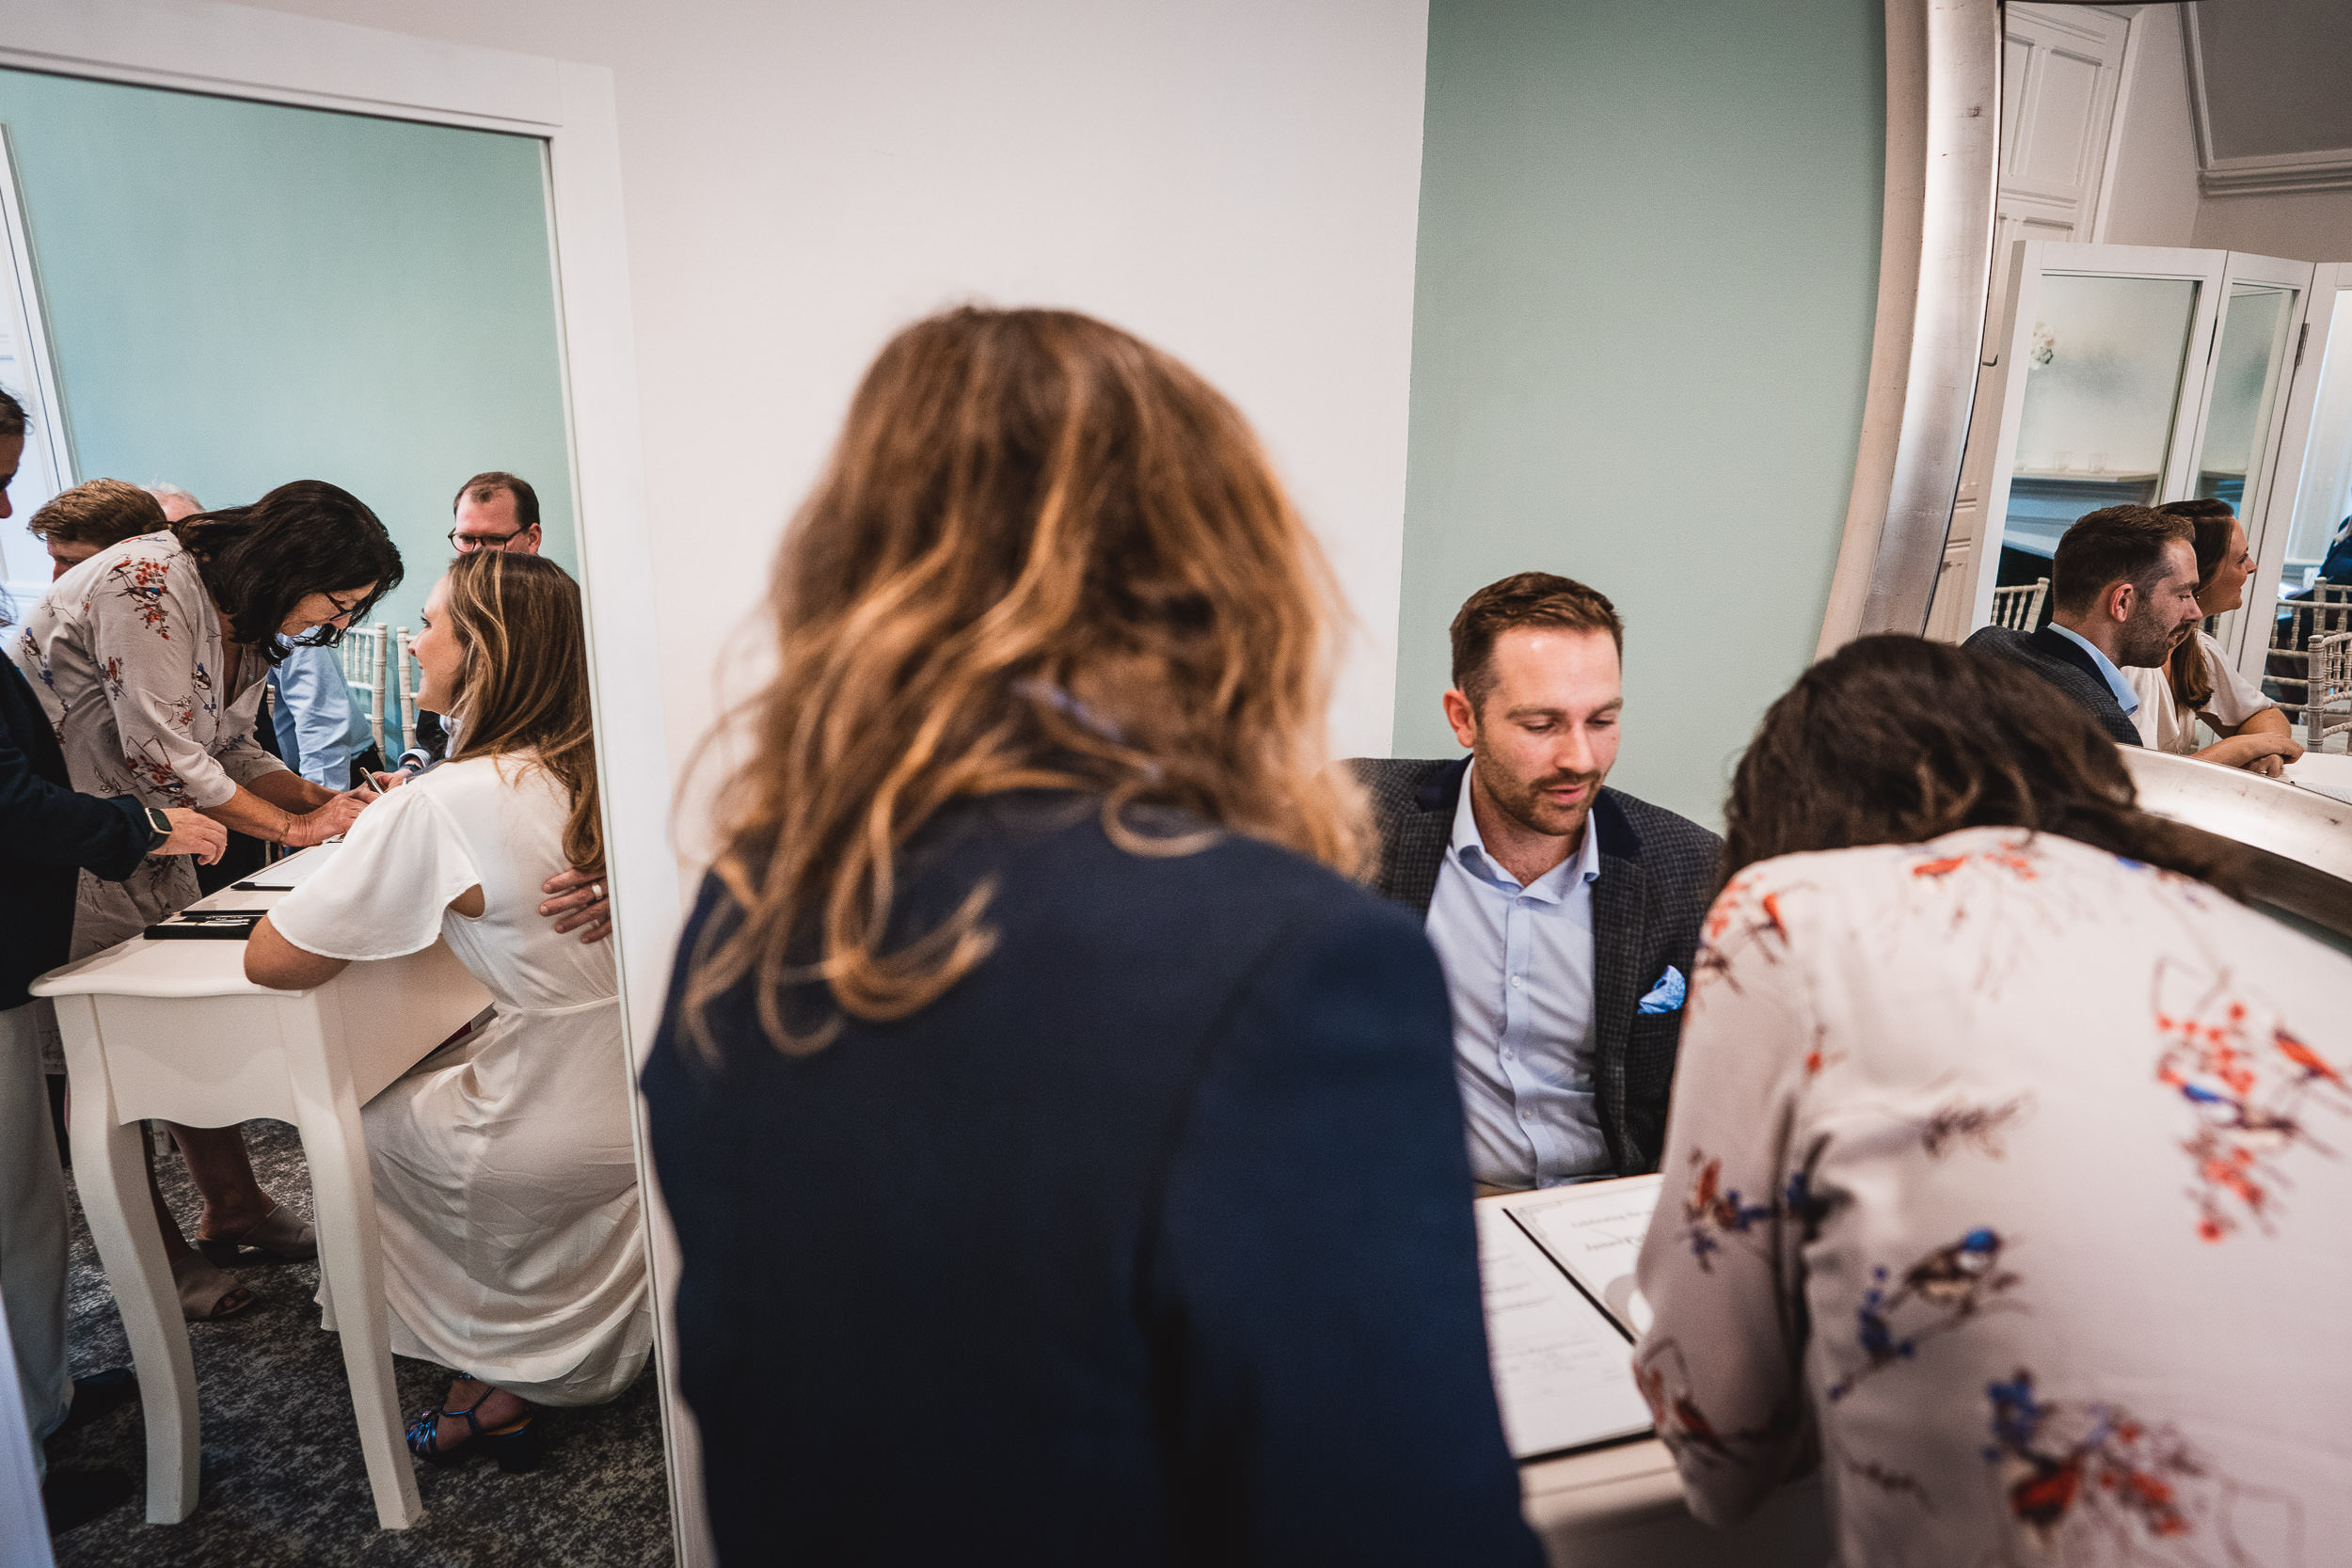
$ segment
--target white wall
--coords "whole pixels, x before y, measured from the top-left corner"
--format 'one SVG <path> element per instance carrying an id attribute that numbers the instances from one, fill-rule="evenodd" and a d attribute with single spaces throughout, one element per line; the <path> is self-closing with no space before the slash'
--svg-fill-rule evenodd
<path id="1" fill-rule="evenodd" d="M 2096 238 L 2106 243 L 2181 247 L 2192 244 L 2201 200 L 2183 33 L 2176 4 L 2149 6 L 2136 20 L 2132 71 L 2122 87 L 2117 112 L 2122 124 L 2106 222 Z"/>
<path id="2" fill-rule="evenodd" d="M 607 65 L 615 71 L 657 572 L 647 645 L 662 658 L 672 755 L 680 759 L 711 721 L 722 645 L 759 595 L 782 522 L 816 473 L 857 375 L 890 330 L 939 306 L 969 299 L 1072 306 L 1095 312 L 1179 354 L 1232 395 L 1256 424 L 1333 558 L 1359 623 L 1334 708 L 1335 748 L 1385 755 L 1391 721 L 1426 22 L 1423 0 L 273 0 L 275 8 L 443 40 Z"/>
<path id="3" fill-rule="evenodd" d="M 2139 15 L 2135 67 L 2120 112 L 2123 122 L 2107 222 L 2100 238 L 2109 243 L 2229 249 L 2312 261 L 2352 261 L 2352 190 L 2201 197 L 2182 29 L 2177 4 L 2151 5 Z"/>

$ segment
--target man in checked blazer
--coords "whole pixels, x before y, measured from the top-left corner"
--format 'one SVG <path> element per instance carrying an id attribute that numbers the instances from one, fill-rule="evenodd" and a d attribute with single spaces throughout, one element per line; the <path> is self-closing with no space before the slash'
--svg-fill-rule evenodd
<path id="1" fill-rule="evenodd" d="M 1715 891 L 1721 839 L 1678 815 L 1603 785 L 1617 756 L 1623 625 L 1607 597 L 1582 584 L 1547 573 L 1521 573 L 1478 591 L 1452 623 L 1453 687 L 1442 697 L 1447 718 L 1470 756 L 1454 760 L 1354 759 L 1348 765 L 1369 791 L 1382 844 L 1375 890 L 1420 913 L 1447 974 L 1473 1174 L 1481 1196 L 1657 1168 L 1687 986 L 1702 917 Z"/>

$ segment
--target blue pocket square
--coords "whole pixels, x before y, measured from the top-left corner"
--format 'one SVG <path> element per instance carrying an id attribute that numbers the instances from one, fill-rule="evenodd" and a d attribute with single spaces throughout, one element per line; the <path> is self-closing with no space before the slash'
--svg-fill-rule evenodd
<path id="1" fill-rule="evenodd" d="M 1641 1014 L 1665 1014 L 1679 1010 L 1684 1005 L 1687 990 L 1685 977 L 1677 968 L 1669 964 L 1647 993 L 1641 998 L 1637 1008 Z"/>

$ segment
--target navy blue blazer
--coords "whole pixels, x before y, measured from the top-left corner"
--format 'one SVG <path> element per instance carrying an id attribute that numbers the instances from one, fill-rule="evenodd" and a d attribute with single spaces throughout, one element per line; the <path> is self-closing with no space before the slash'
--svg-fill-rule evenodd
<path id="1" fill-rule="evenodd" d="M 748 982 L 711 1009 L 712 1067 L 681 1033 L 679 979 L 644 1078 L 656 1163 L 684 1253 L 676 1312 L 681 1386 L 701 1424 L 708 1511 L 727 1563 L 1310 1564 L 1538 1564 L 1490 1386 L 1446 994 L 1435 955 L 1409 915 L 1302 859 L 1243 837 L 1176 857 L 1132 855 L 1109 842 L 1091 800 L 1026 794 L 957 806 L 922 837 L 902 886 L 900 935 L 933 924 L 987 878 L 995 951 L 943 998 L 898 1022 L 849 1022 L 820 1052 L 787 1057 L 761 1036 Z M 706 931 L 733 923 L 732 901 L 707 882 L 680 945 L 679 976 Z"/>
<path id="2" fill-rule="evenodd" d="M 78 867 L 118 881 L 138 867 L 152 838 L 143 807 L 132 797 L 103 798 L 74 793 L 54 732 L 30 686 L 11 661 L 0 656 L 0 1011 L 30 1001 L 25 988 L 31 980 L 67 961 L 70 953 Z"/>

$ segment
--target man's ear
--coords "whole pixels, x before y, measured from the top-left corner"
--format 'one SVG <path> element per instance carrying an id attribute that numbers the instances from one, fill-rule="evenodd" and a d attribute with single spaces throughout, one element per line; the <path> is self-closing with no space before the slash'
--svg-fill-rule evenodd
<path id="1" fill-rule="evenodd" d="M 2137 604 L 2137 589 L 2128 578 L 2109 586 L 2104 599 L 2104 607 L 2111 617 L 2120 624 L 2128 622 Z"/>
<path id="2" fill-rule="evenodd" d="M 1476 711 L 1469 697 L 1458 689 L 1452 689 L 1443 693 L 1442 705 L 1445 716 L 1455 736 L 1457 742 L 1466 749 L 1473 749 L 1476 736 Z"/>

